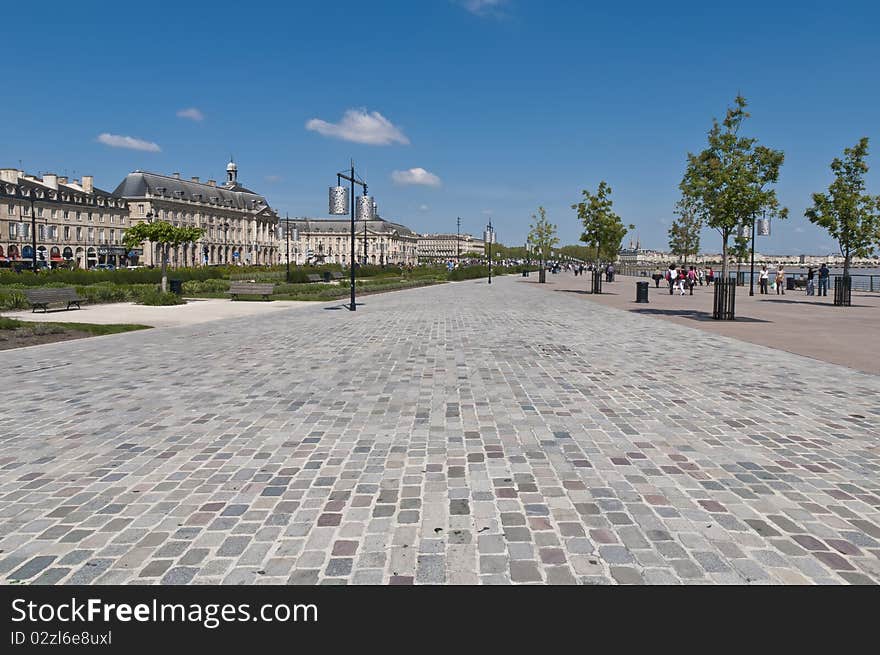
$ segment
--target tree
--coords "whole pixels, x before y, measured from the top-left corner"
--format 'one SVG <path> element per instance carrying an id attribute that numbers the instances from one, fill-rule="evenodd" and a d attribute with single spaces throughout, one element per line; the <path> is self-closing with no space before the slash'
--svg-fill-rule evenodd
<path id="1" fill-rule="evenodd" d="M 745 230 L 744 232 L 735 236 L 729 251 L 735 260 L 737 267 L 737 278 L 739 278 L 740 269 L 743 262 L 748 259 L 750 251 L 750 237 L 745 235 Z"/>
<path id="2" fill-rule="evenodd" d="M 673 254 L 683 259 L 683 265 L 687 264 L 689 255 L 698 255 L 700 246 L 700 233 L 702 226 L 702 220 L 698 214 L 692 202 L 684 198 L 676 204 L 675 212 L 678 217 L 672 224 L 668 232 L 669 238 L 669 248 Z"/>
<path id="3" fill-rule="evenodd" d="M 718 231 L 722 239 L 722 266 L 721 279 L 727 279 L 729 237 L 736 233 L 741 225 L 751 226 L 756 217 L 764 211 L 768 216 L 787 217 L 787 209 L 779 206 L 775 190 L 769 187 L 778 181 L 779 171 L 784 159 L 784 152 L 757 145 L 757 139 L 738 135 L 743 121 L 750 116 L 745 110 L 747 103 L 744 97 L 737 95 L 734 108 L 728 108 L 725 119 L 720 123 L 715 119 L 708 135 L 708 147 L 697 154 L 687 153 L 688 164 L 680 186 L 684 198 L 693 203 L 698 216 L 710 227 Z"/>
<path id="4" fill-rule="evenodd" d="M 880 238 L 880 196 L 873 197 L 865 193 L 864 177 L 869 168 L 866 162 L 869 138 L 863 137 L 855 147 L 844 149 L 844 160 L 835 157 L 830 166 L 836 178 L 830 185 L 828 194 L 812 193 L 813 205 L 804 212 L 811 223 L 824 227 L 838 243 L 840 251 L 844 259 L 844 276 L 848 276 L 852 256 L 869 257 Z"/>
<path id="5" fill-rule="evenodd" d="M 603 259 L 611 261 L 616 260 L 622 242 L 627 232 L 635 227 L 634 225 L 625 226 L 618 215 L 612 211 L 613 202 L 610 197 L 612 189 L 605 181 L 601 181 L 595 195 L 586 190 L 582 190 L 583 200 L 571 207 L 576 210 L 585 230 L 579 239 L 584 242 L 591 248 L 595 248 L 597 267 Z"/>
<path id="6" fill-rule="evenodd" d="M 540 260 L 541 269 L 543 270 L 544 262 L 550 258 L 550 253 L 553 248 L 558 245 L 559 241 L 558 237 L 556 236 L 557 226 L 548 221 L 545 210 L 542 206 L 537 209 L 538 213 L 531 216 L 534 222 L 530 226 L 530 231 L 527 238 L 527 242 L 530 246 L 533 252 L 537 254 Z"/>
<path id="7" fill-rule="evenodd" d="M 136 248 L 147 241 L 153 243 L 159 244 L 160 248 L 161 270 L 161 292 L 167 292 L 167 260 L 170 247 L 174 247 L 183 244 L 197 241 L 205 232 L 204 228 L 186 227 L 176 227 L 165 221 L 157 221 L 155 222 L 142 222 L 135 225 L 126 231 L 123 243 L 127 249 Z"/>

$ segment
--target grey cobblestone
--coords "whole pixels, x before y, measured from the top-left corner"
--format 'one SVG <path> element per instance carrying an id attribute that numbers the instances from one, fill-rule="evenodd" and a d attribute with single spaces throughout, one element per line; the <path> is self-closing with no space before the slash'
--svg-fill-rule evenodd
<path id="1" fill-rule="evenodd" d="M 720 337 L 594 304 L 575 294 L 556 293 L 508 276 L 492 282 L 474 281 L 369 297 L 355 314 L 315 307 L 279 311 L 255 321 L 245 318 L 4 351 L 4 368 L 17 379 L 0 414 L 6 429 L 0 440 L 0 580 L 36 583 L 413 584 L 607 583 L 834 584 L 880 583 L 880 454 L 871 435 L 879 433 L 880 379 L 876 376 Z M 674 376 L 686 403 L 670 403 L 663 383 Z M 247 350 L 241 363 L 219 354 Z"/>

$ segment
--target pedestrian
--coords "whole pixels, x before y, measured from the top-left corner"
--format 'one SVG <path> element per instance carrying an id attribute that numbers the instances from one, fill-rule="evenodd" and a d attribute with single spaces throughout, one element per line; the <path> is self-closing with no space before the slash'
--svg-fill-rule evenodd
<path id="1" fill-rule="evenodd" d="M 654 269 L 655 270 L 652 276 L 655 282 L 655 288 L 659 288 L 659 283 L 662 278 L 663 280 L 663 275 L 660 270 L 659 267 Z"/>
<path id="2" fill-rule="evenodd" d="M 704 269 L 701 267 L 697 270 L 699 284 L 701 287 L 704 285 L 705 277 L 705 273 Z"/>
<path id="3" fill-rule="evenodd" d="M 714 283 L 714 272 L 711 266 L 710 265 L 707 269 L 706 274 L 706 278 L 707 286 Z"/>
<path id="4" fill-rule="evenodd" d="M 765 296 L 768 292 L 769 277 L 769 273 L 765 264 L 761 270 L 759 279 L 760 289 L 760 293 Z"/>
<path id="5" fill-rule="evenodd" d="M 819 270 L 819 296 L 827 296 L 827 292 L 829 284 L 830 272 L 826 264 L 823 262 Z"/>
<path id="6" fill-rule="evenodd" d="M 812 266 L 808 268 L 807 276 L 806 291 L 806 296 L 815 296 L 814 278 L 815 274 Z"/>
<path id="7" fill-rule="evenodd" d="M 785 273 L 782 265 L 779 263 L 776 273 L 775 281 L 776 285 L 776 289 L 777 295 L 783 294 L 784 296 L 785 292 L 784 286 L 785 280 Z"/>
<path id="8" fill-rule="evenodd" d="M 678 271 L 677 278 L 678 286 L 681 296 L 685 296 L 686 275 L 685 271 L 682 266 Z"/>
<path id="9" fill-rule="evenodd" d="M 673 295 L 676 278 L 678 274 L 677 270 L 674 264 L 670 264 L 667 270 L 666 277 L 669 287 L 669 295 Z"/>

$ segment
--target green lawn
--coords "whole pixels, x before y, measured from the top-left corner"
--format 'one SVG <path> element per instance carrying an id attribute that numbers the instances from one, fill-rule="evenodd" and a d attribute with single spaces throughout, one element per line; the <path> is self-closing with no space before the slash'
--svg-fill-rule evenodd
<path id="1" fill-rule="evenodd" d="M 150 328 L 150 326 L 135 324 L 112 324 L 106 325 L 69 322 L 38 322 L 22 321 L 0 317 L 0 330 L 12 330 L 22 328 L 30 330 L 47 331 L 69 330 L 89 333 L 96 336 L 119 333 Z"/>

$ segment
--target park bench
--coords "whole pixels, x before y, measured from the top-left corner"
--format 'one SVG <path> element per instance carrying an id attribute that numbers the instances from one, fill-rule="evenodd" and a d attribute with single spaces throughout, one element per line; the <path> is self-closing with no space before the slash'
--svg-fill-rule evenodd
<path id="1" fill-rule="evenodd" d="M 334 280 L 339 280 L 343 279 L 343 274 L 339 271 L 332 271 L 331 274 L 331 278 Z"/>
<path id="2" fill-rule="evenodd" d="M 307 276 L 307 280 L 309 283 L 322 282 L 322 277 L 318 274 L 308 274 Z"/>
<path id="3" fill-rule="evenodd" d="M 274 291 L 275 284 L 271 283 L 232 282 L 228 292 L 232 300 L 236 300 L 239 295 L 261 295 L 265 300 L 269 300 L 269 297 Z"/>
<path id="4" fill-rule="evenodd" d="M 48 305 L 52 303 L 66 303 L 66 309 L 70 310 L 71 306 L 75 305 L 77 309 L 80 309 L 80 303 L 83 299 L 78 296 L 75 288 L 40 288 L 38 289 L 25 289 L 24 292 L 27 300 L 32 306 L 32 314 L 39 307 L 43 308 L 44 314 L 48 309 Z"/>

